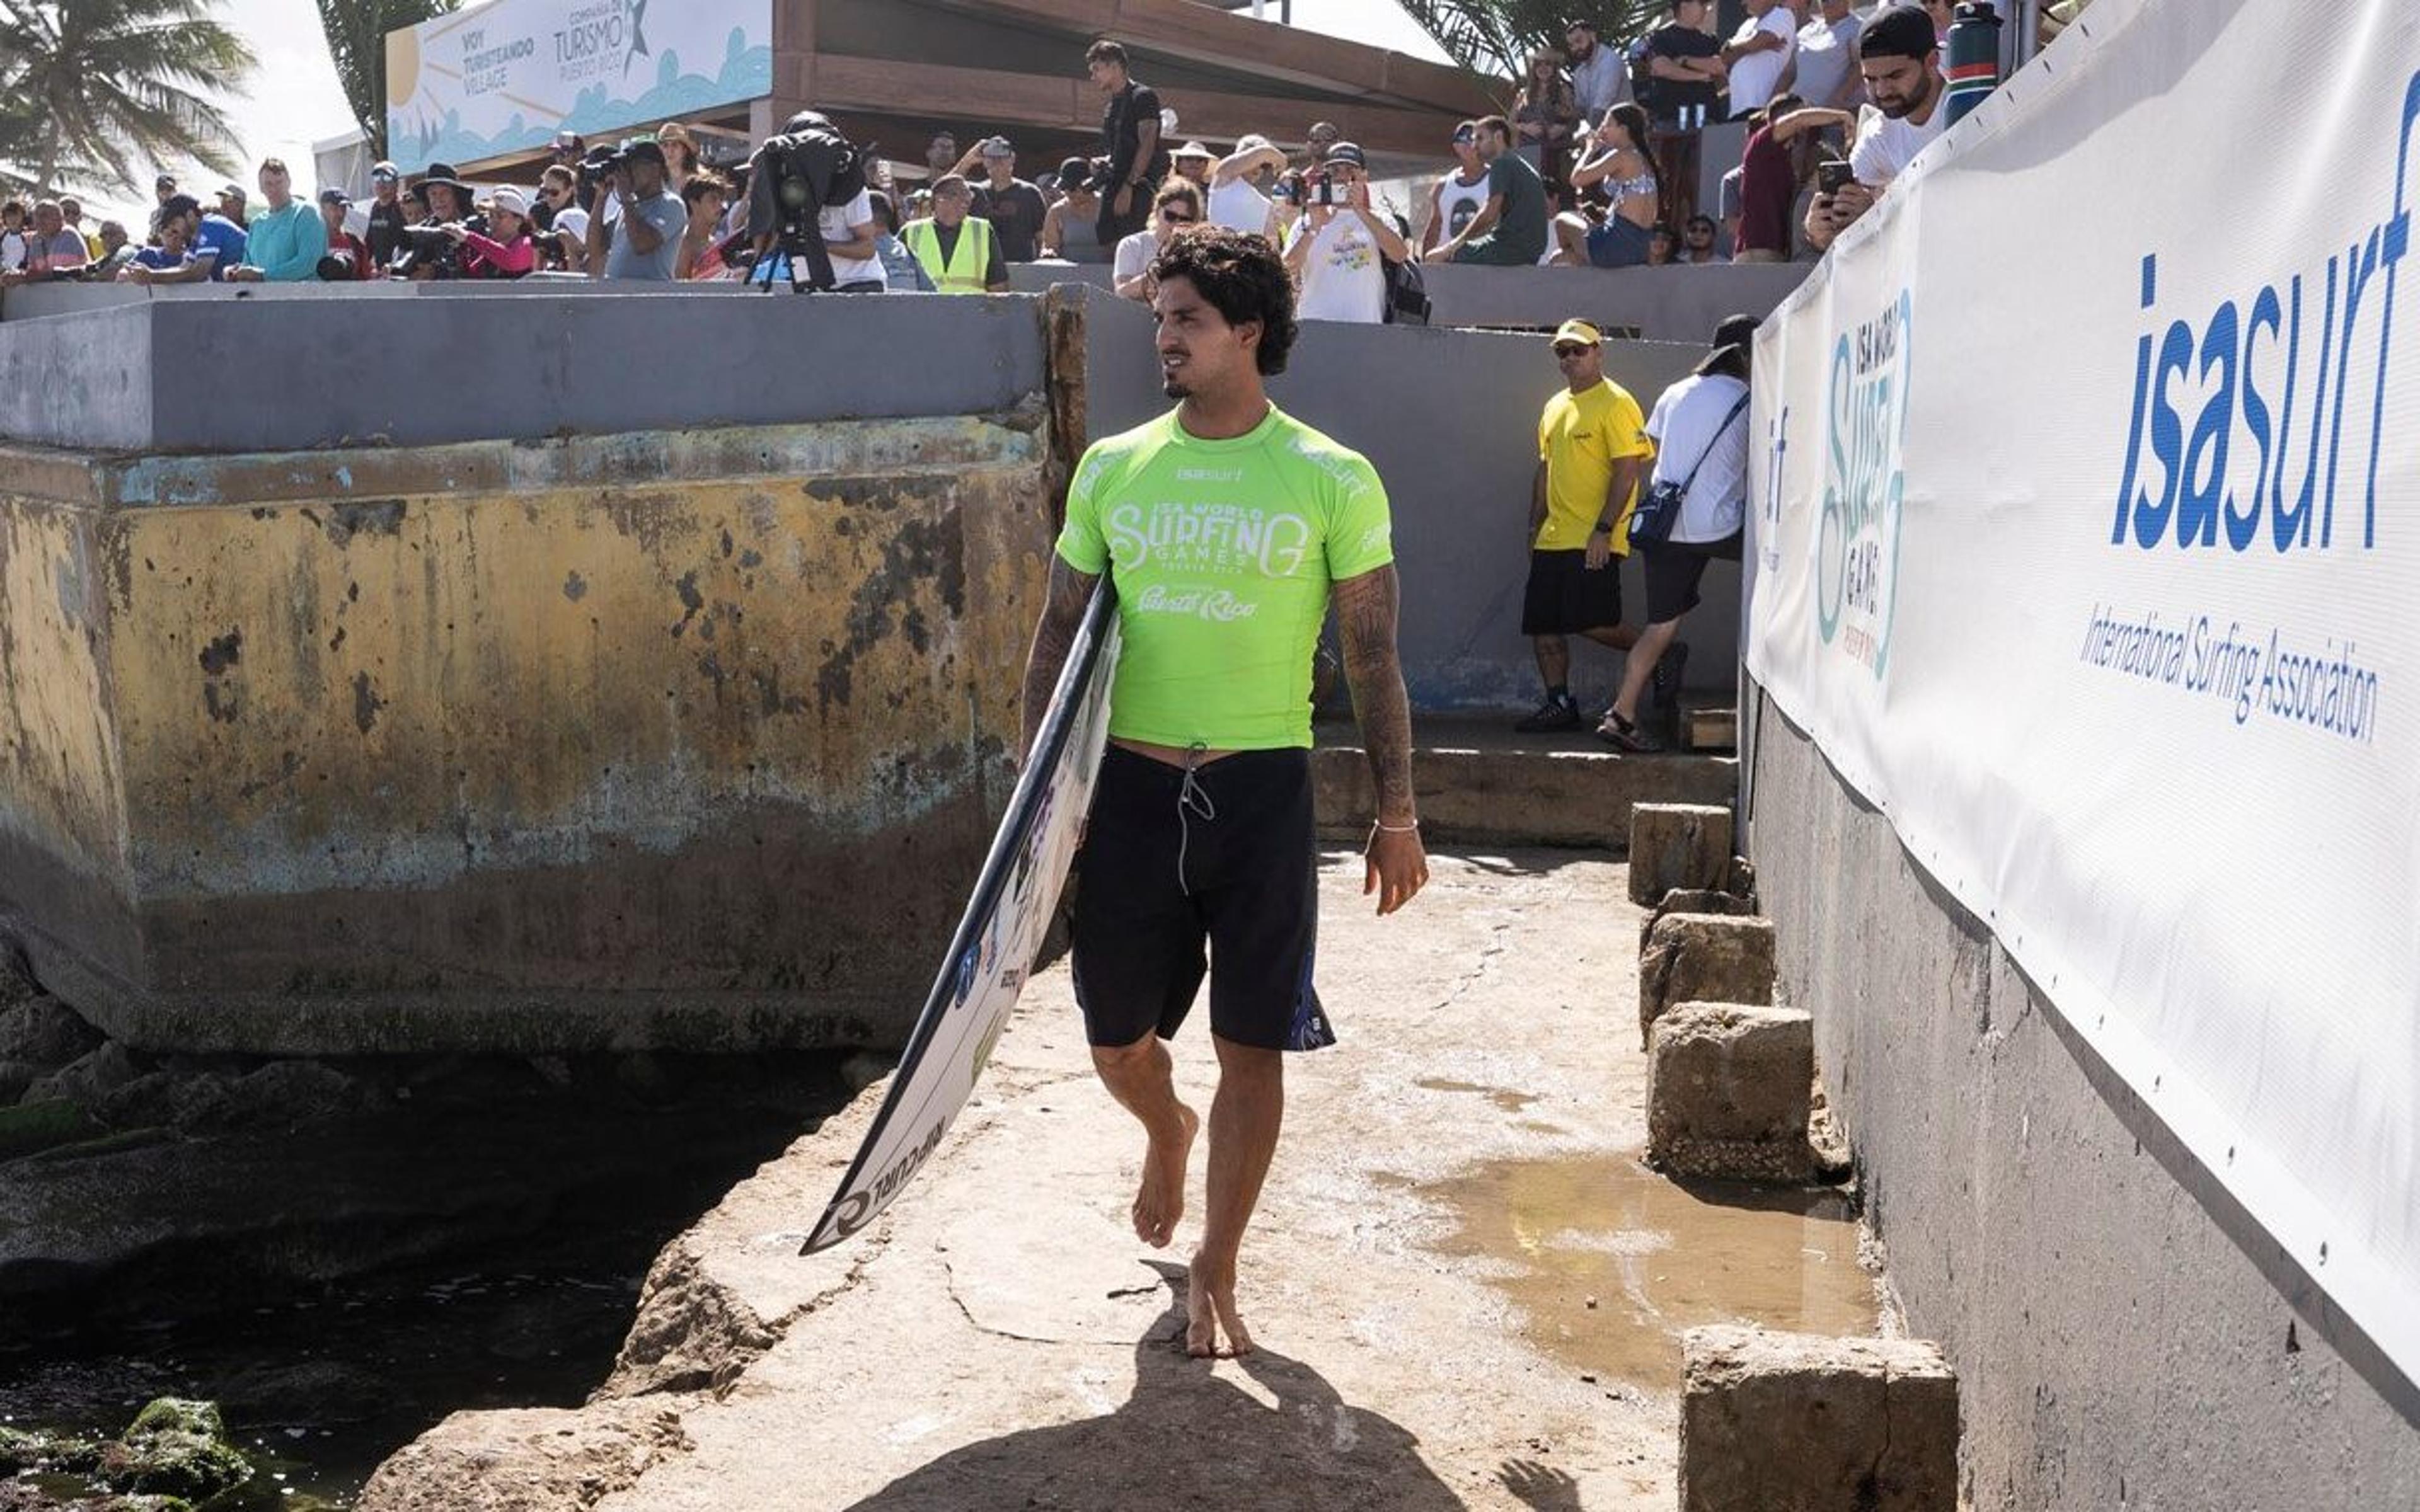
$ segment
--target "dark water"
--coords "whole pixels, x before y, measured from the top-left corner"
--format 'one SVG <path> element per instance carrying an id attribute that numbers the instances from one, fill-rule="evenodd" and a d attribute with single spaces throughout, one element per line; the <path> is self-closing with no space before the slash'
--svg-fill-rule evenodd
<path id="1" fill-rule="evenodd" d="M 698 1086 L 667 1107 L 563 1096 L 358 1119 L 291 1137 L 294 1185 L 307 1190 L 326 1152 L 377 1144 L 419 1184 L 432 1183 L 431 1162 L 475 1160 L 479 1190 L 504 1196 L 482 1224 L 466 1224 L 458 1210 L 431 1222 L 443 1237 L 424 1245 L 387 1211 L 353 1248 L 317 1230 L 282 1252 L 254 1232 L 220 1245 L 201 1236 L 50 1295 L 0 1300 L 0 1423 L 109 1437 L 122 1430 L 147 1400 L 171 1395 L 216 1401 L 256 1471 L 252 1482 L 206 1504 L 209 1512 L 347 1506 L 382 1459 L 455 1410 L 580 1404 L 606 1377 L 629 1324 L 644 1275 L 661 1247 L 747 1175 L 846 1100 L 833 1062 L 799 1057 L 782 1073 L 755 1066 L 745 1088 Z M 306 1280 L 263 1268 L 264 1254 L 307 1255 L 307 1269 L 342 1277 Z M 421 1251 L 409 1262 L 380 1263 L 380 1244 Z M 349 1154 L 334 1158 L 343 1180 L 368 1180 Z"/>

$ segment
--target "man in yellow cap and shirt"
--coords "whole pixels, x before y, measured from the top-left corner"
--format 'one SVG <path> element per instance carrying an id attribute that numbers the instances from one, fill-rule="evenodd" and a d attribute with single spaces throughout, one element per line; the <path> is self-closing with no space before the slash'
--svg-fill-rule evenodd
<path id="1" fill-rule="evenodd" d="M 1546 402 L 1538 428 L 1539 459 L 1528 513 L 1531 550 L 1521 630 L 1531 638 L 1546 697 L 1537 711 L 1514 726 L 1522 733 L 1580 730 L 1584 721 L 1569 687 L 1569 635 L 1580 635 L 1614 649 L 1626 650 L 1637 641 L 1638 630 L 1622 623 L 1619 560 L 1627 554 L 1629 516 L 1654 449 L 1635 397 L 1604 375 L 1601 333 L 1592 325 L 1575 318 L 1564 321 L 1553 337 L 1553 353 L 1567 387 Z"/>

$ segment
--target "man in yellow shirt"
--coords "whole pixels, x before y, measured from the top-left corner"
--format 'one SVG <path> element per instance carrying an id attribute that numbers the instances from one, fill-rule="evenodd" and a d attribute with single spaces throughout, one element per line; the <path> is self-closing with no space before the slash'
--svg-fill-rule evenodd
<path id="1" fill-rule="evenodd" d="M 1531 637 L 1546 697 L 1539 709 L 1514 727 L 1527 733 L 1578 730 L 1584 721 L 1569 687 L 1569 635 L 1577 634 L 1615 649 L 1627 650 L 1639 637 L 1637 629 L 1621 622 L 1619 559 L 1626 555 L 1629 515 L 1654 449 L 1635 398 L 1604 376 L 1601 334 L 1588 322 L 1572 318 L 1558 328 L 1553 351 L 1567 387 L 1548 400 L 1539 424 L 1539 458 L 1528 516 L 1532 552 L 1523 609 L 1522 632 Z"/>

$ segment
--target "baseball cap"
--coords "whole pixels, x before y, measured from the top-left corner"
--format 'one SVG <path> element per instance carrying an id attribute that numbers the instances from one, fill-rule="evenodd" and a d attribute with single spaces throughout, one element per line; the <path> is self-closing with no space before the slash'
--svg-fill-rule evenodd
<path id="1" fill-rule="evenodd" d="M 1600 332 L 1591 324 L 1579 318 L 1570 318 L 1561 323 L 1554 334 L 1553 345 L 1558 347 L 1570 344 L 1592 347 L 1600 345 L 1602 340 Z"/>
<path id="2" fill-rule="evenodd" d="M 370 177 L 374 182 L 382 180 L 391 181 L 399 179 L 401 176 L 396 165 L 391 162 L 382 160 L 374 164 L 370 172 Z"/>
<path id="3" fill-rule="evenodd" d="M 175 188 L 178 181 L 173 174 L 162 173 L 155 179 L 155 190 L 166 188 Z"/>
<path id="4" fill-rule="evenodd" d="M 240 200 L 248 199 L 247 192 L 238 185 L 230 182 L 222 186 L 216 193 L 220 198 L 232 197 Z"/>
<path id="5" fill-rule="evenodd" d="M 995 157 L 1014 157 L 1016 150 L 1012 143 L 1004 136 L 996 135 L 986 140 L 982 146 L 982 155 L 986 158 Z"/>
<path id="6" fill-rule="evenodd" d="M 650 159 L 659 165 L 667 165 L 667 160 L 660 144 L 650 136 L 632 140 L 624 144 L 621 149 L 624 157 L 628 160 Z"/>
<path id="7" fill-rule="evenodd" d="M 321 190 L 317 197 L 319 204 L 349 205 L 352 197 L 342 188 L 333 186 Z"/>
<path id="8" fill-rule="evenodd" d="M 1367 162 L 1362 149 L 1355 143 L 1341 141 L 1332 145 L 1326 149 L 1323 161 L 1327 164 L 1344 163 L 1367 170 Z"/>

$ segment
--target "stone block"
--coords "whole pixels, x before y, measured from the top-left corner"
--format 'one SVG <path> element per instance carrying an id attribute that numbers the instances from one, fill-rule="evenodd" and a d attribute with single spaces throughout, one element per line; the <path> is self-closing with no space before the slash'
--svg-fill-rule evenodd
<path id="1" fill-rule="evenodd" d="M 1772 923 L 1766 918 L 1691 914 L 1666 914 L 1651 926 L 1640 956 L 1638 1010 L 1642 1047 L 1657 1019 L 1675 1004 L 1693 1001 L 1770 1005 L 1775 975 L 1775 942 Z"/>
<path id="2" fill-rule="evenodd" d="M 1815 1163 L 1807 1137 L 1813 1071 L 1812 1018 L 1804 1011 L 1736 1004 L 1691 1002 L 1678 1006 L 1657 1022 L 1652 1034 L 1647 1086 L 1648 1163 L 1679 1175 L 1781 1182 L 1806 1181 L 1815 1171 Z"/>
<path id="3" fill-rule="evenodd" d="M 1717 1325 L 1685 1332 L 1679 1461 L 1680 1507 L 1688 1512 L 1955 1512 L 1959 1416 L 1956 1377 L 1935 1344 L 1918 1340 L 1836 1338 Z"/>
<path id="4" fill-rule="evenodd" d="M 1654 923 L 1670 914 L 1692 914 L 1737 917 L 1754 917 L 1760 912 L 1752 899 L 1723 891 L 1692 888 L 1671 890 L 1651 911 L 1642 915 L 1639 927 L 1639 947 L 1642 952 L 1646 950 Z"/>
<path id="5" fill-rule="evenodd" d="M 1726 807 L 1681 804 L 1639 804 L 1632 810 L 1629 860 L 1629 897 L 1634 903 L 1651 906 L 1673 889 L 1721 889 L 1730 878 L 1733 831 L 1731 811 Z"/>

